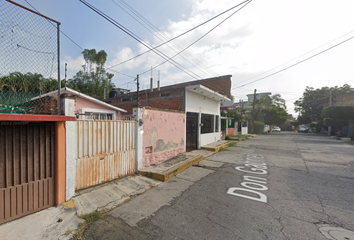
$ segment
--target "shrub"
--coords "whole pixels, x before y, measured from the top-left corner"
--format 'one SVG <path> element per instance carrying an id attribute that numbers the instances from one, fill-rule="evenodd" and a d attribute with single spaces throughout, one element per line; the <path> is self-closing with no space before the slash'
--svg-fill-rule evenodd
<path id="1" fill-rule="evenodd" d="M 262 134 L 264 131 L 265 123 L 257 121 L 254 121 L 254 133 L 257 134 Z"/>

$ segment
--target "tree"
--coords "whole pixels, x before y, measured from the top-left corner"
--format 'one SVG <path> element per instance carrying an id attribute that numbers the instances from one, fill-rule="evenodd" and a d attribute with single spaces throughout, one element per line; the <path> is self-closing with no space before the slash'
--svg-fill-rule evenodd
<path id="1" fill-rule="evenodd" d="M 288 114 L 285 109 L 282 108 L 278 106 L 274 106 L 274 107 L 267 108 L 264 112 L 264 123 L 268 125 L 276 125 L 278 126 L 284 124 L 288 118 L 289 115 Z"/>
<path id="2" fill-rule="evenodd" d="M 275 94 L 271 96 L 263 96 L 262 98 L 258 99 L 255 100 L 255 112 L 251 114 L 254 116 L 254 120 L 259 121 L 264 121 L 265 114 L 268 110 L 273 108 L 282 109 L 286 112 L 286 107 L 285 100 L 281 98 L 281 95 L 279 94 Z"/>
<path id="3" fill-rule="evenodd" d="M 76 73 L 74 77 L 68 81 L 71 88 L 78 91 L 93 97 L 102 97 L 104 94 L 104 89 L 109 90 L 115 87 L 114 83 L 112 83 L 112 79 L 114 75 L 105 71 L 104 65 L 107 59 L 107 54 L 103 49 L 97 53 L 95 49 L 85 49 L 82 53 L 86 64 L 82 65 L 83 69 Z"/>
<path id="4" fill-rule="evenodd" d="M 318 122 L 321 118 L 321 113 L 323 108 L 330 105 L 330 102 L 333 102 L 336 96 L 344 94 L 354 93 L 354 89 L 350 85 L 346 84 L 341 87 L 336 86 L 331 88 L 327 87 L 323 87 L 319 89 L 315 89 L 307 86 L 304 92 L 302 98 L 294 102 L 295 106 L 295 111 L 299 113 L 299 122 L 302 123 Z"/>

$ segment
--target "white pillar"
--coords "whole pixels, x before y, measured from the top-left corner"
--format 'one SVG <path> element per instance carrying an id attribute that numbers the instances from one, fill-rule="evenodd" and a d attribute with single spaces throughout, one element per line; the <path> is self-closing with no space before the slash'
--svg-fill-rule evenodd
<path id="1" fill-rule="evenodd" d="M 77 145 L 76 122 L 72 121 L 71 121 L 66 122 L 66 201 L 67 201 L 72 198 L 75 194 L 75 158 L 77 158 Z"/>
<path id="2" fill-rule="evenodd" d="M 76 121 L 67 121 L 66 124 L 66 201 L 72 198 L 75 194 L 75 159 L 77 156 L 77 148 Z M 68 116 L 75 116 L 75 104 L 76 96 L 63 94 L 61 96 L 61 111 L 63 115 Z"/>
<path id="3" fill-rule="evenodd" d="M 133 110 L 133 114 L 136 120 L 137 120 L 136 124 L 135 133 L 135 146 L 136 150 L 135 165 L 136 173 L 143 168 L 143 133 L 144 135 L 143 128 L 143 115 L 144 109 L 142 108 L 134 108 Z"/>

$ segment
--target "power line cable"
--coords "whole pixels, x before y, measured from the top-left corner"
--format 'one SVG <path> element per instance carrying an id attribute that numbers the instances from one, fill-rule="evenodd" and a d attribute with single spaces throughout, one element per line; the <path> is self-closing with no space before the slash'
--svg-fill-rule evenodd
<path id="1" fill-rule="evenodd" d="M 124 27 L 124 26 L 113 19 L 84 0 L 78 0 L 81 2 L 92 10 L 111 23 L 115 26 L 117 27 L 144 46 L 155 53 L 159 56 L 164 59 L 168 59 L 168 56 L 157 49 L 152 47 L 152 46 L 145 42 L 135 34 L 128 29 Z M 182 69 L 185 68 L 180 64 L 173 60 L 168 62 L 170 62 L 170 63 L 188 75 L 195 79 L 201 78 L 201 77 L 190 70 L 186 69 Z"/>
<path id="2" fill-rule="evenodd" d="M 60 29 L 60 32 L 65 36 L 73 43 L 82 50 L 84 50 L 83 48 L 72 39 Z M 24 1 L 33 8 L 36 12 L 40 13 L 35 7 L 26 0 Z M 48 21 L 55 27 L 55 26 L 51 21 L 47 20 Z"/>
<path id="3" fill-rule="evenodd" d="M 152 48 L 147 51 L 137 55 L 120 63 L 110 67 L 108 69 L 118 66 L 132 60 L 158 48 L 180 37 L 190 32 L 207 23 L 220 16 L 245 3 L 249 1 L 250 0 L 247 0 L 243 2 L 234 6 L 235 7 L 230 8 L 223 12 L 217 15 L 202 23 L 190 29 L 185 32 L 174 37 L 167 41 Z M 80 0 L 78 1 L 82 1 L 84 0 Z"/>
<path id="4" fill-rule="evenodd" d="M 66 37 L 73 43 L 82 50 L 84 50 L 81 46 L 72 39 L 60 29 L 60 32 Z M 132 78 L 136 78 L 131 76 L 130 76 L 126 74 L 113 70 L 109 70 L 111 71 L 119 74 L 122 75 Z M 24 1 L 33 8 L 36 12 L 40 13 L 35 7 L 26 0 Z M 50 24 L 56 28 L 56 27 L 51 21 L 47 20 Z"/>
<path id="5" fill-rule="evenodd" d="M 231 17 L 239 11 L 241 10 L 249 4 L 252 0 L 250 0 L 244 5 L 240 8 L 238 9 L 234 12 L 219 23 L 210 30 L 203 35 L 199 38 L 183 49 L 182 50 L 171 57 L 163 62 L 152 68 L 151 69 L 151 70 L 154 69 L 162 65 L 171 59 L 175 57 L 183 52 L 202 39 L 207 35 L 214 30 Z M 140 75 L 142 75 L 150 71 L 150 70 L 148 70 L 144 72 L 139 74 Z"/>
<path id="6" fill-rule="evenodd" d="M 304 56 L 321 48 L 337 40 L 354 32 L 354 30 L 351 31 L 341 36 L 336 38 L 329 42 L 320 46 L 305 53 L 290 60 L 277 66 L 270 69 L 264 72 L 252 77 L 245 80 L 239 83 L 240 84 L 241 84 L 255 78 L 278 68 L 284 65 L 294 61 L 295 60 Z"/>
<path id="7" fill-rule="evenodd" d="M 240 88 L 262 80 L 284 71 L 302 63 L 323 53 L 328 51 L 350 40 L 354 38 L 354 36 L 351 37 L 340 42 L 318 53 L 304 59 L 287 67 L 273 73 L 266 76 L 250 82 L 234 88 L 232 89 Z"/>
<path id="8" fill-rule="evenodd" d="M 150 32 L 157 38 L 162 42 L 169 40 L 162 34 L 159 31 L 156 27 L 143 16 L 132 7 L 124 1 L 123 0 L 119 0 L 132 14 L 131 14 L 121 6 L 113 0 L 111 1 L 124 11 L 139 23 Z M 213 77 L 213 76 L 217 75 L 210 70 L 210 68 L 206 68 L 205 66 L 200 63 L 199 63 L 188 54 L 186 53 L 185 52 L 184 56 L 180 56 L 184 59 L 189 63 L 208 75 Z M 172 42 L 167 44 L 167 46 L 175 52 L 176 52 L 180 51 L 180 47 Z M 140 20 L 131 15 L 133 14 L 138 17 Z M 149 26 L 151 30 L 148 28 Z"/>

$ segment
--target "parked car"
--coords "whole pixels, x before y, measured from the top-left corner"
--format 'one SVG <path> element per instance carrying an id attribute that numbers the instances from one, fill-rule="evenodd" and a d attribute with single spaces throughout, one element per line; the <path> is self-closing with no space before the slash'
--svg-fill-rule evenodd
<path id="1" fill-rule="evenodd" d="M 273 127 L 272 133 L 273 132 L 279 132 L 280 133 L 281 132 L 281 128 L 279 127 Z"/>
<path id="2" fill-rule="evenodd" d="M 307 133 L 312 130 L 310 128 L 302 127 L 300 128 L 299 128 L 298 132 Z"/>

